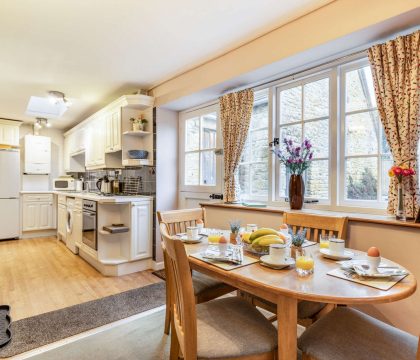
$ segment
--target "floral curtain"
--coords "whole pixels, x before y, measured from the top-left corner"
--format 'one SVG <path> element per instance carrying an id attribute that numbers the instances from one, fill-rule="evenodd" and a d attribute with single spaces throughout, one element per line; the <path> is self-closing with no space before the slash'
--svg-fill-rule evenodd
<path id="1" fill-rule="evenodd" d="M 220 106 L 221 122 L 224 151 L 224 200 L 228 203 L 234 203 L 239 201 L 240 190 L 238 180 L 238 166 L 247 136 L 250 123 L 253 106 L 254 97 L 253 90 L 248 89 L 239 92 L 226 94 L 220 98 Z"/>
<path id="2" fill-rule="evenodd" d="M 371 65 L 378 109 L 385 133 L 395 164 L 399 165 L 409 160 L 409 165 L 418 172 L 417 153 L 417 146 L 420 134 L 419 101 L 420 31 L 406 36 L 402 36 L 388 42 L 371 47 L 368 51 L 369 60 Z M 417 182 L 416 176 L 411 176 L 403 179 L 403 186 L 405 190 L 404 200 L 407 218 L 414 217 L 419 206 L 416 198 Z M 396 214 L 397 208 L 397 180 L 394 176 L 390 181 L 388 207 L 388 213 Z"/>

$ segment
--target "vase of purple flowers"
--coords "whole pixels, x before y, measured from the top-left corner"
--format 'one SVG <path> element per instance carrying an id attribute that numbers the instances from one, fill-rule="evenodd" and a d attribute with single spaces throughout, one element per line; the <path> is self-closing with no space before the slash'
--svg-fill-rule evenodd
<path id="1" fill-rule="evenodd" d="M 306 139 L 300 144 L 296 144 L 292 139 L 284 138 L 282 148 L 275 148 L 272 150 L 282 164 L 284 164 L 291 174 L 289 182 L 289 203 L 291 209 L 299 210 L 303 207 L 305 187 L 302 175 L 305 170 L 309 167 L 313 157 L 312 145 L 308 139 Z"/>

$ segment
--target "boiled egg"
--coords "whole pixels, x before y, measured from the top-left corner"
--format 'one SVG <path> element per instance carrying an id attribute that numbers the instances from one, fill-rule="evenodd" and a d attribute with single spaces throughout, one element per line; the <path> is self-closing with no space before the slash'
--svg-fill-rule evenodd
<path id="1" fill-rule="evenodd" d="M 367 252 L 367 255 L 371 257 L 378 257 L 380 256 L 380 252 L 378 248 L 376 247 L 370 247 Z"/>

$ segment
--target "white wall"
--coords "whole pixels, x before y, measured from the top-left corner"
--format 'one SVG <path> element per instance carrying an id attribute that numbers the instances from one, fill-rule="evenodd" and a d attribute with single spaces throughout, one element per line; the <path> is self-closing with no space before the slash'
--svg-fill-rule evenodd
<path id="1" fill-rule="evenodd" d="M 64 173 L 63 161 L 64 157 L 63 153 L 64 141 L 63 131 L 52 128 L 44 128 L 39 131 L 39 135 L 46 136 L 51 138 L 51 174 L 47 175 L 22 175 L 22 190 L 52 190 L 52 180 Z M 23 159 L 25 150 L 23 146 L 24 142 L 24 136 L 28 134 L 33 134 L 33 126 L 28 124 L 23 124 L 20 128 L 20 144 L 22 149 L 21 152 L 21 168 L 22 174 L 24 169 Z"/>
<path id="2" fill-rule="evenodd" d="M 156 210 L 161 211 L 177 209 L 178 205 L 178 116 L 178 112 L 157 108 L 156 111 Z M 162 249 L 160 245 L 161 239 L 157 219 L 156 222 L 156 262 L 163 261 Z"/>
<path id="3" fill-rule="evenodd" d="M 350 221 L 347 236 L 349 248 L 365 251 L 372 246 L 379 247 L 381 255 L 400 264 L 413 273 L 418 281 L 420 277 L 420 230 L 415 228 Z M 362 310 L 380 319 L 417 336 L 420 334 L 420 291 L 416 291 L 413 295 L 406 299 L 388 304 L 361 306 Z M 210 207 L 206 207 L 207 226 L 213 228 L 227 228 L 229 219 L 241 219 L 243 223 L 255 223 L 260 226 L 278 228 L 282 222 L 282 215 L 278 213 L 273 213 L 257 211 Z"/>

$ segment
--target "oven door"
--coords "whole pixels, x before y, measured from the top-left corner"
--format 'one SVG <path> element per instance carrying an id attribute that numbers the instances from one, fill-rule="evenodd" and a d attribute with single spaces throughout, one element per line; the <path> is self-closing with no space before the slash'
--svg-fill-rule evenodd
<path id="1" fill-rule="evenodd" d="M 96 212 L 92 212 L 84 210 L 83 213 L 83 235 L 82 242 L 86 245 L 95 250 L 97 250 L 97 231 L 96 227 L 97 225 Z"/>

